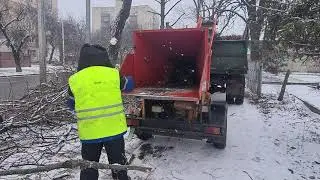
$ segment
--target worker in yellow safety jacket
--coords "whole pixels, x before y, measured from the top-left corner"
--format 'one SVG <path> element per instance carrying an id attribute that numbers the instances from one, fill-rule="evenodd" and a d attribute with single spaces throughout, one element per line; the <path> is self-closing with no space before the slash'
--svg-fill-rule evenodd
<path id="1" fill-rule="evenodd" d="M 133 89 L 133 81 L 131 77 L 121 77 L 119 71 L 113 67 L 109 60 L 106 49 L 98 45 L 93 45 L 85 44 L 81 49 L 77 72 L 69 78 L 69 92 L 70 98 L 68 101 L 68 106 L 75 111 L 77 118 L 78 132 L 82 147 L 81 150 L 82 158 L 85 160 L 99 162 L 101 152 L 104 146 L 107 153 L 110 164 L 119 164 L 124 165 L 126 164 L 124 136 L 127 130 L 126 119 L 122 102 L 121 91 L 129 91 Z M 81 180 L 98 180 L 98 170 L 91 168 L 81 170 L 80 177 Z M 112 174 L 113 179 L 126 180 L 130 179 L 125 171 L 114 171 L 113 169 Z"/>

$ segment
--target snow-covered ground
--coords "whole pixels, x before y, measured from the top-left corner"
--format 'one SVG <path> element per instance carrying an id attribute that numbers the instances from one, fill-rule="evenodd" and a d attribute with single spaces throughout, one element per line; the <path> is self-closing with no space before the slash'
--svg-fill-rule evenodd
<path id="1" fill-rule="evenodd" d="M 153 139 L 146 142 L 143 142 L 135 138 L 126 143 L 126 150 L 129 160 L 133 157 L 132 165 L 137 165 L 151 167 L 154 169 L 149 173 L 143 173 L 130 170 L 129 175 L 135 180 L 218 180 L 250 180 L 251 178 L 255 180 L 281 180 L 320 179 L 320 116 L 311 112 L 304 104 L 293 96 L 286 94 L 283 102 L 278 102 L 276 99 L 280 89 L 276 88 L 271 85 L 263 85 L 263 92 L 264 94 L 262 99 L 257 101 L 248 97 L 243 106 L 230 106 L 228 114 L 228 135 L 227 146 L 225 150 L 219 150 L 202 141 L 157 136 Z M 70 158 L 80 158 L 80 145 L 78 140 L 70 140 L 61 150 L 58 154 L 52 157 L 46 157 L 39 163 L 44 163 L 60 161 Z M 64 179 L 79 179 L 79 170 L 58 170 L 31 176 L 28 178 L 25 176 L 19 178 L 23 179 L 53 179 L 62 175 L 66 175 Z M 100 170 L 100 179 L 111 179 L 110 171 Z M 55 133 L 58 134 L 63 134 L 68 131 L 68 127 L 59 127 Z M 0 169 L 5 163 L 7 168 L 9 162 L 18 158 L 13 156 L 0 165 Z M 106 154 L 103 152 L 101 162 L 107 163 Z M 1 179 L 18 179 L 18 176 L 0 178 Z M 30 159 L 30 157 L 23 154 L 25 158 Z"/>
<path id="2" fill-rule="evenodd" d="M 302 73 L 294 72 L 290 74 L 289 78 L 289 82 L 296 83 L 320 83 L 320 73 Z M 266 82 L 281 82 L 283 81 L 285 76 L 285 72 L 283 73 L 279 73 L 278 75 L 270 74 L 272 73 L 263 72 L 263 81 Z"/>
<path id="3" fill-rule="evenodd" d="M 317 108 L 320 109 L 320 90 L 307 85 L 287 85 L 286 90 L 288 93 L 293 95 L 301 99 L 302 100 L 307 102 Z M 294 73 L 289 76 L 289 82 L 302 83 L 320 83 L 320 74 L 312 73 Z M 284 78 L 284 74 L 275 75 L 268 73 L 263 72 L 263 81 L 266 82 L 282 82 Z M 277 84 L 279 85 L 268 85 L 268 87 L 272 87 L 274 89 L 280 90 L 281 88 L 281 84 Z"/>

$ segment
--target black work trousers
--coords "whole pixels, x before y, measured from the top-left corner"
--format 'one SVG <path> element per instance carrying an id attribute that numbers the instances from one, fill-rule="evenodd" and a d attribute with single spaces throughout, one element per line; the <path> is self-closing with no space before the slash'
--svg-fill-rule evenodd
<path id="1" fill-rule="evenodd" d="M 82 148 L 81 152 L 82 154 L 82 158 L 85 160 L 99 162 L 100 157 L 102 149 L 104 147 L 107 153 L 109 164 L 119 164 L 124 165 L 126 164 L 125 149 L 124 139 L 122 136 L 122 138 L 102 143 L 90 144 L 82 144 Z M 92 168 L 89 168 L 81 170 L 80 176 L 80 180 L 98 180 L 99 175 L 98 170 Z M 112 175 L 113 179 L 124 180 L 128 180 L 127 171 L 117 171 L 113 170 Z"/>

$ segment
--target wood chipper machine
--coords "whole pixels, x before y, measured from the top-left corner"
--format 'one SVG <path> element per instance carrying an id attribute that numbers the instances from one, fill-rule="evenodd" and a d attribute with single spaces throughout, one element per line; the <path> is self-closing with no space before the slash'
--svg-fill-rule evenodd
<path id="1" fill-rule="evenodd" d="M 126 56 L 121 66 L 120 71 L 122 75 L 132 76 L 135 82 L 135 89 L 129 93 L 123 93 L 124 99 L 128 99 L 135 104 L 133 108 L 127 108 L 126 113 L 128 126 L 135 129 L 135 133 L 139 139 L 146 140 L 151 138 L 153 134 L 168 136 L 172 136 L 195 139 L 205 139 L 216 147 L 222 149 L 226 147 L 227 125 L 227 112 L 226 95 L 225 91 L 211 93 L 210 80 L 210 72 L 212 53 L 212 46 L 216 29 L 216 25 L 213 21 L 209 22 L 204 22 L 200 21 L 196 28 L 153 30 L 139 30 L 133 33 L 134 47 L 132 52 Z"/>

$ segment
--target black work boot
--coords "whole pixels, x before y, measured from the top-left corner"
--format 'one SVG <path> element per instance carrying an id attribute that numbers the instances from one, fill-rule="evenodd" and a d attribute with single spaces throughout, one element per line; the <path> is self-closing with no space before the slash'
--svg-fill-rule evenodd
<path id="1" fill-rule="evenodd" d="M 114 180 L 131 180 L 131 178 L 127 175 L 127 171 L 112 171 L 112 176 Z"/>

